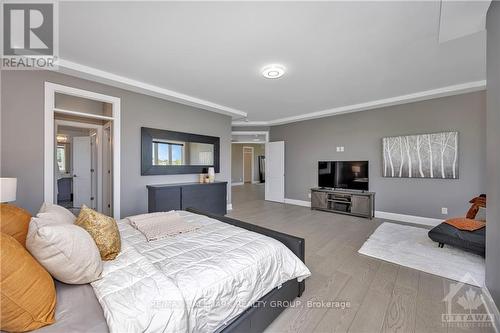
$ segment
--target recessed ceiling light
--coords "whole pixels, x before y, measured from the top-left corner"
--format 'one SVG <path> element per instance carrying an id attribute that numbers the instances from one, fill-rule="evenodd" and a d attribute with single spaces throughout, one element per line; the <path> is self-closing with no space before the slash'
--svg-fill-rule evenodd
<path id="1" fill-rule="evenodd" d="M 280 77 L 284 75 L 285 71 L 285 67 L 281 65 L 277 64 L 266 65 L 262 70 L 262 75 L 266 78 L 271 79 L 275 79 Z"/>

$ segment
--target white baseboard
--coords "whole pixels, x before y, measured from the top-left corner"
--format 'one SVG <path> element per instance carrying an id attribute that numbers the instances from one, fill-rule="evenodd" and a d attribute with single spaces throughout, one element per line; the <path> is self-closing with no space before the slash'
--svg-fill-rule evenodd
<path id="1" fill-rule="evenodd" d="M 231 186 L 239 186 L 244 185 L 244 182 L 233 182 L 232 181 Z M 259 181 L 253 181 L 250 183 L 255 184 L 261 184 L 261 182 Z"/>
<path id="2" fill-rule="evenodd" d="M 494 301 L 489 291 L 486 287 L 482 287 L 484 288 L 481 288 L 481 297 L 482 301 L 485 306 L 487 311 L 493 318 L 493 323 L 495 332 L 498 333 L 500 332 L 500 314 L 499 310 Z"/>
<path id="3" fill-rule="evenodd" d="M 375 217 L 385 219 L 410 223 L 426 225 L 431 226 L 435 226 L 443 222 L 443 220 L 437 219 L 418 216 L 409 215 L 393 213 L 378 211 L 375 212 Z M 309 201 L 300 200 L 285 198 L 283 203 L 287 204 L 296 205 L 306 207 L 311 207 L 311 202 Z"/>
<path id="4" fill-rule="evenodd" d="M 301 200 L 291 199 L 285 198 L 284 201 L 285 204 L 298 205 L 298 206 L 311 207 L 311 202 L 309 201 L 305 201 Z"/>
<path id="5" fill-rule="evenodd" d="M 380 211 L 375 211 L 375 217 L 378 218 L 404 222 L 432 226 L 436 226 L 444 221 L 443 220 L 418 216 L 409 215 L 393 213 Z"/>
<path id="6" fill-rule="evenodd" d="M 232 204 L 227 204 L 227 210 L 229 211 L 233 209 Z"/>

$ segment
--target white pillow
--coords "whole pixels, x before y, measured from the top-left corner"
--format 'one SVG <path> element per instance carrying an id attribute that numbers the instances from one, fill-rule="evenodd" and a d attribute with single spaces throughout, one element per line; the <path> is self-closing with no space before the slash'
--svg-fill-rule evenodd
<path id="1" fill-rule="evenodd" d="M 41 207 L 36 217 L 54 221 L 52 222 L 67 223 L 72 224 L 76 221 L 76 216 L 67 209 L 61 206 L 55 204 L 44 202 Z"/>
<path id="2" fill-rule="evenodd" d="M 26 247 L 30 252 L 38 261 L 54 278 L 65 283 L 72 284 L 82 284 L 89 283 L 98 279 L 102 271 L 102 263 L 99 251 L 94 241 L 88 232 L 77 225 L 65 223 L 54 223 L 43 218 L 32 218 L 29 227 L 26 243 Z"/>
<path id="3" fill-rule="evenodd" d="M 486 208 L 483 208 L 481 206 L 475 218 L 475 220 L 484 221 L 486 221 Z"/>

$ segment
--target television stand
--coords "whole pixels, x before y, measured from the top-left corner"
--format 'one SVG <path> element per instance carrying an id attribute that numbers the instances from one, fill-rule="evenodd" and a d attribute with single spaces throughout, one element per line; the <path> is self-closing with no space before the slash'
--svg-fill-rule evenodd
<path id="1" fill-rule="evenodd" d="M 374 217 L 375 207 L 375 192 L 348 190 L 344 189 L 340 190 L 320 188 L 311 188 L 311 209 L 344 214 L 368 218 L 370 219 Z"/>

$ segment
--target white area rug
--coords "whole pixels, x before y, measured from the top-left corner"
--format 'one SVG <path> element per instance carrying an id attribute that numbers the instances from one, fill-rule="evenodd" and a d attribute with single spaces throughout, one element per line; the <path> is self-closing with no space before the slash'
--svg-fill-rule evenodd
<path id="1" fill-rule="evenodd" d="M 362 254 L 433 274 L 455 280 L 483 287 L 485 278 L 485 260 L 480 256 L 470 253 L 445 245 L 445 248 L 439 248 L 437 243 L 433 242 L 427 235 L 428 231 L 427 229 L 390 223 L 382 223 L 363 245 L 358 252 Z"/>

